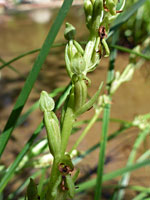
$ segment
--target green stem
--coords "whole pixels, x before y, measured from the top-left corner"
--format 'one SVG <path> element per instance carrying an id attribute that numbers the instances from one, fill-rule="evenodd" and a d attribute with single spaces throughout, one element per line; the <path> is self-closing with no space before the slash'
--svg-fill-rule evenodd
<path id="1" fill-rule="evenodd" d="M 107 139 L 107 135 L 109 122 L 110 110 L 110 104 L 106 104 L 104 110 L 103 120 L 102 127 L 101 145 L 100 149 L 98 170 L 97 171 L 97 177 L 95 193 L 95 198 L 93 199 L 97 200 L 101 199 L 102 187 L 103 170 L 104 166 L 105 158 L 105 154 Z"/>
<path id="2" fill-rule="evenodd" d="M 77 140 L 73 147 L 72 148 L 71 153 L 74 149 L 78 148 L 77 147 L 84 138 L 93 125 L 94 125 L 98 118 L 103 109 L 104 108 L 99 108 L 99 109 L 94 115 L 92 119 L 91 119 L 86 127 L 80 136 Z"/>
<path id="3" fill-rule="evenodd" d="M 54 160 L 51 173 L 50 180 L 48 186 L 46 197 L 46 200 L 55 200 L 56 198 L 56 196 L 52 196 L 52 193 L 54 189 L 55 185 L 59 175 L 60 175 L 60 173 L 58 169 L 59 163 L 59 159 L 54 159 Z"/>
<path id="4" fill-rule="evenodd" d="M 105 155 L 107 140 L 107 136 L 110 114 L 110 109 L 111 105 L 110 104 L 106 104 L 104 110 L 103 120 L 102 125 L 102 130 L 101 143 L 99 157 L 98 167 L 97 174 L 96 186 L 95 193 L 95 200 L 97 200 L 101 199 L 102 187 L 103 171 L 105 159 Z M 107 81 L 108 89 L 107 87 L 108 92 L 108 96 L 111 101 L 110 93 L 111 83 L 113 79 L 114 75 L 114 64 L 117 52 L 114 48 L 111 52 L 110 57 L 110 62 L 108 71 L 107 76 Z M 116 32 L 113 36 L 112 40 L 112 44 L 114 44 L 117 42 L 118 38 L 118 31 L 116 31 Z"/>
<path id="5" fill-rule="evenodd" d="M 128 166 L 132 165 L 135 159 L 137 151 L 139 147 L 149 132 L 149 128 L 145 129 L 145 130 L 140 132 L 134 144 L 131 152 L 128 159 L 126 166 Z M 130 173 L 125 173 L 122 178 L 119 184 L 119 185 L 123 186 L 127 186 L 130 178 Z M 121 190 L 120 190 L 117 196 L 117 200 L 119 200 L 123 199 L 125 191 L 123 189 Z M 114 199 L 116 199 L 115 197 Z"/>

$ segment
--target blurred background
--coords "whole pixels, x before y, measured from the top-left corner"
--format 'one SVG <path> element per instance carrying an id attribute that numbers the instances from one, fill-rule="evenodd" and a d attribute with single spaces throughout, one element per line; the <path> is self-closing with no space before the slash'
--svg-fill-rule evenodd
<path id="1" fill-rule="evenodd" d="M 0 0 L 0 58 L 1 66 L 6 62 L 23 53 L 41 47 L 52 24 L 63 1 L 59 0 Z M 145 62 L 142 68 L 136 71 L 134 77 L 130 82 L 123 84 L 115 94 L 113 98 L 111 117 L 129 121 L 134 119 L 136 115 L 148 113 L 150 109 L 149 101 L 150 97 L 150 62 Z M 23 58 L 1 69 L 0 74 L 0 131 L 2 132 L 9 115 L 25 81 L 27 76 L 30 71 L 38 53 L 34 53 Z M 30 95 L 23 111 L 24 114 L 33 103 L 39 99 L 40 93 L 43 89 L 49 92 L 59 87 L 67 85 L 69 81 L 65 68 L 64 54 L 65 46 L 52 48 L 49 55 L 46 60 L 34 87 Z M 142 43 L 150 34 L 150 0 L 147 0 L 145 4 L 124 24 L 120 27 L 120 36 L 118 44 L 130 48 Z M 15 129 L 2 158 L 1 164 L 9 166 L 16 157 L 28 139 L 42 120 L 42 114 L 37 108 L 20 127 Z M 130 151 L 138 132 L 136 128 L 132 128 L 124 134 L 119 136 L 114 140 L 108 143 L 107 154 L 105 166 L 105 173 L 115 170 L 125 165 Z M 76 28 L 76 40 L 81 41 L 87 40 L 89 34 L 85 24 L 83 5 L 83 0 L 75 0 L 73 5 L 68 14 L 56 38 L 55 43 L 65 42 L 64 36 L 65 22 L 72 23 Z M 97 167 L 98 155 L 98 151 L 96 150 L 91 154 L 82 162 L 77 165 L 81 170 L 81 175 L 79 181 L 88 180 L 95 175 Z M 105 81 L 109 63 L 109 59 L 103 58 L 95 72 L 89 73 L 92 84 L 89 90 L 91 95 L 96 91 L 101 81 Z M 85 140 L 80 144 L 79 149 L 82 152 L 98 142 L 100 137 L 101 129 L 101 123 L 96 123 L 89 133 Z M 133 172 L 131 183 L 148 187 L 150 184 L 150 169 L 146 167 Z M 27 168 L 15 179 L 13 179 L 5 191 L 6 200 L 9 193 L 15 190 L 24 180 L 32 174 L 32 170 Z M 129 54 L 118 51 L 118 56 L 115 65 L 116 70 L 122 71 L 128 63 Z M 75 199 L 93 199 L 93 190 L 86 195 L 82 194 Z M 150 141 L 146 140 L 139 150 L 139 155 L 146 149 L 150 147 Z M 109 134 L 113 133 L 118 128 L 118 124 L 110 123 Z M 70 148 L 74 143 L 84 127 L 80 131 L 70 139 Z M 104 199 L 111 199 L 111 190 L 107 189 L 103 194 Z M 135 192 L 126 192 L 126 200 L 130 200 L 135 196 Z M 80 119 L 91 118 L 94 112 L 89 110 L 88 114 L 81 116 Z M 127 1 L 126 10 L 137 0 Z M 39 137 L 41 137 L 46 134 L 44 129 Z M 118 179 L 114 179 L 111 183 L 117 183 Z"/>

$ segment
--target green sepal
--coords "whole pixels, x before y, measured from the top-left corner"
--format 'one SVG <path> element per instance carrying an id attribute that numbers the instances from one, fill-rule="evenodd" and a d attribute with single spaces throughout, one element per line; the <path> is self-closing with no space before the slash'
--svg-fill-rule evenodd
<path id="1" fill-rule="evenodd" d="M 73 74 L 77 74 L 78 75 L 83 74 L 86 68 L 86 63 L 84 58 L 81 54 L 77 52 L 71 60 L 70 66 L 71 64 L 70 68 L 71 66 L 71 71 Z"/>

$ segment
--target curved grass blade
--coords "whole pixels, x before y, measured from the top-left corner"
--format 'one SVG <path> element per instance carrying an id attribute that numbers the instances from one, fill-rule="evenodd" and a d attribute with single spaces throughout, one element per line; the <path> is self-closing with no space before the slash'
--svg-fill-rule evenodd
<path id="1" fill-rule="evenodd" d="M 41 49 L 42 48 L 36 48 L 38 49 L 34 49 L 30 51 L 25 52 L 14 58 L 4 63 L 2 63 L 4 64 L 0 66 L 0 70 L 12 63 L 26 56 L 39 52 Z M 66 42 L 64 42 L 60 43 L 54 44 L 50 47 L 53 48 L 64 46 L 66 45 Z"/>
<path id="2" fill-rule="evenodd" d="M 120 169 L 107 174 L 104 174 L 103 178 L 103 182 L 108 181 L 119 176 L 123 175 L 124 173 L 133 171 L 142 167 L 144 167 L 150 165 L 150 159 L 148 159 L 142 162 L 131 165 L 124 168 L 120 168 Z M 78 187 L 80 188 L 76 189 L 76 193 L 78 193 L 86 190 L 95 186 L 96 184 L 96 179 L 92 179 L 92 180 L 86 182 L 78 185 Z"/>
<path id="3" fill-rule="evenodd" d="M 99 159 L 97 173 L 97 181 L 95 191 L 95 195 L 94 199 L 97 200 L 101 199 L 102 187 L 103 172 L 105 159 L 105 154 L 107 141 L 107 137 L 109 122 L 111 105 L 110 104 L 106 104 L 104 108 L 104 111 L 102 124 L 102 128 L 101 143 L 99 155 Z M 110 90 L 112 79 L 113 81 L 114 73 L 114 64 L 116 57 L 117 54 L 115 49 L 114 48 L 111 52 L 110 57 L 110 62 L 107 77 L 108 93 L 108 95 Z M 118 31 L 115 31 L 117 32 L 113 35 L 112 42 L 114 44 L 117 42 L 118 38 Z M 111 98 L 109 95 L 109 99 L 111 100 Z"/>
<path id="4" fill-rule="evenodd" d="M 20 72 L 12 66 L 8 64 L 7 67 L 8 65 L 8 69 L 9 68 L 16 73 L 22 78 L 25 80 L 27 78 L 22 74 L 20 73 L 22 72 Z M 0 62 L 4 64 L 6 64 L 6 63 L 0 56 Z"/>
<path id="5" fill-rule="evenodd" d="M 17 167 L 22 160 L 23 158 L 27 153 L 31 147 L 34 141 L 39 134 L 42 129 L 44 126 L 43 122 L 42 121 L 35 131 L 21 151 L 14 162 L 12 164 L 7 170 L 7 173 L 1 178 L 0 187 L 0 193 L 1 193 L 9 181 L 13 176 Z M 70 84 L 65 88 L 67 88 L 64 92 L 60 97 L 56 103 L 56 105 L 54 111 L 56 111 L 56 107 L 58 109 L 63 103 L 66 99 L 67 97 L 66 92 L 68 95 L 68 90 L 70 90 Z"/>
<path id="6" fill-rule="evenodd" d="M 147 60 L 150 60 L 150 56 L 147 56 L 141 53 L 136 52 L 133 50 L 122 46 L 116 45 L 111 45 L 111 47 L 115 48 L 121 51 L 134 54 Z"/>
<path id="7" fill-rule="evenodd" d="M 147 195 L 148 194 L 143 192 L 139 194 L 134 198 L 131 200 L 141 200 L 145 199 L 146 200 Z M 148 199 L 149 199 L 149 198 L 148 197 Z"/>
<path id="8" fill-rule="evenodd" d="M 73 0 L 65 0 L 61 8 L 60 9 L 55 21 L 52 26 L 45 41 L 39 54 L 28 77 L 20 94 L 12 111 L 6 124 L 3 132 L 0 136 L 0 158 L 2 154 L 10 137 L 12 132 L 14 129 L 18 118 L 27 100 L 30 93 L 37 78 L 41 68 L 46 58 L 53 43 L 67 13 L 72 4 Z"/>
<path id="9" fill-rule="evenodd" d="M 136 156 L 137 151 L 142 142 L 144 141 L 146 137 L 149 133 L 149 128 L 146 129 L 140 132 L 137 138 L 136 139 L 132 149 L 129 155 L 128 160 L 126 166 L 131 166 L 129 165 L 133 164 L 134 161 Z M 127 186 L 129 182 L 130 178 L 130 173 L 125 173 L 122 177 L 119 183 L 120 186 Z M 117 194 L 116 192 L 116 197 L 118 197 L 113 199 L 116 200 L 114 199 L 121 200 L 125 197 L 124 196 L 125 192 L 124 189 L 121 189 Z"/>
<path id="10" fill-rule="evenodd" d="M 87 150 L 76 158 L 74 159 L 73 160 L 73 164 L 75 165 L 82 161 L 85 157 L 91 153 L 99 147 L 100 147 L 101 143 L 98 143 L 94 145 Z M 122 127 L 118 130 L 108 136 L 107 141 L 109 141 L 116 138 L 116 137 L 122 133 L 126 130 L 132 127 L 132 124 L 128 124 Z"/>

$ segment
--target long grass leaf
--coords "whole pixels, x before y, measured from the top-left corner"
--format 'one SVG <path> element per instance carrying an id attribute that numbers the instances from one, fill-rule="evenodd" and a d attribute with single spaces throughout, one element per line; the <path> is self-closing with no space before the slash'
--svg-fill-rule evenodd
<path id="1" fill-rule="evenodd" d="M 14 62 L 26 56 L 39 52 L 41 49 L 42 48 L 36 48 L 38 49 L 34 49 L 23 53 L 19 55 L 8 61 L 4 63 L 2 63 L 4 64 L 0 66 L 0 70 Z M 66 42 L 60 42 L 62 43 L 57 43 L 52 45 L 51 48 L 54 48 L 64 46 L 66 45 Z"/>
<path id="2" fill-rule="evenodd" d="M 26 102 L 31 91 L 39 73 L 42 66 L 46 58 L 53 43 L 67 13 L 69 9 L 72 4 L 73 0 L 65 0 L 61 8 L 60 9 L 55 21 L 52 26 L 45 41 L 39 54 L 28 77 L 20 94 L 12 111 L 7 122 L 3 132 L 0 137 L 0 158 L 2 154 L 10 137 L 12 132 L 14 129 L 18 118 Z"/>
<path id="3" fill-rule="evenodd" d="M 131 53 L 143 58 L 147 60 L 150 60 L 150 56 L 147 56 L 141 53 L 139 53 L 133 50 L 122 46 L 116 45 L 111 45 L 111 47 L 115 48 L 121 51 L 126 52 L 131 54 Z"/>
<path id="4" fill-rule="evenodd" d="M 142 162 L 131 165 L 124 168 L 120 168 L 120 169 L 107 174 L 104 174 L 103 178 L 103 182 L 107 181 L 112 180 L 112 179 L 122 175 L 127 172 L 130 172 L 138 169 L 142 167 L 144 167 L 150 165 L 150 159 L 146 160 Z M 96 184 L 96 179 L 93 179 L 91 180 L 78 185 L 79 188 L 75 191 L 77 192 L 81 192 L 90 188 L 94 187 Z"/>
<path id="5" fill-rule="evenodd" d="M 21 78 L 26 79 L 26 77 L 20 72 L 12 66 L 8 64 L 7 67 L 8 65 L 8 69 L 9 68 L 20 76 Z M 1 63 L 6 64 L 6 63 L 0 56 L 0 59 Z"/>
<path id="6" fill-rule="evenodd" d="M 149 130 L 150 132 L 149 128 L 146 129 L 140 132 L 137 138 L 136 139 L 132 149 L 128 158 L 128 160 L 126 166 L 130 166 L 129 165 L 133 164 L 134 161 L 136 156 L 137 151 L 139 147 L 145 138 L 146 138 L 147 134 L 149 134 Z M 119 183 L 119 185 L 123 186 L 127 186 L 130 178 L 130 173 L 128 172 L 129 173 L 125 173 L 122 177 Z M 123 189 L 119 191 L 117 195 L 116 193 L 116 197 L 118 197 L 114 199 L 121 200 L 125 197 L 124 196 L 125 190 Z"/>
<path id="7" fill-rule="evenodd" d="M 101 199 L 102 187 L 103 169 L 104 169 L 105 155 L 107 140 L 107 136 L 110 117 L 110 110 L 111 106 L 110 104 L 106 104 L 104 108 L 104 111 L 102 125 L 102 132 L 101 137 L 99 159 L 97 173 L 97 178 L 95 192 L 95 198 L 93 199 L 97 200 Z M 114 76 L 114 64 L 116 57 L 117 54 L 115 49 L 114 48 L 111 52 L 110 57 L 110 62 L 107 76 L 108 94 L 109 94 L 110 87 Z M 117 42 L 118 38 L 118 30 L 113 36 L 112 43 L 114 44 Z M 108 98 L 111 100 L 111 97 Z"/>
<path id="8" fill-rule="evenodd" d="M 76 158 L 74 159 L 73 160 L 74 165 L 75 165 L 82 161 L 85 157 L 91 153 L 99 147 L 101 146 L 101 143 L 98 143 L 94 145 L 87 150 Z M 126 130 L 132 127 L 132 125 L 130 124 L 127 125 L 122 127 L 118 130 L 108 136 L 107 141 L 109 141 L 116 138 L 116 137 L 122 133 Z"/>

